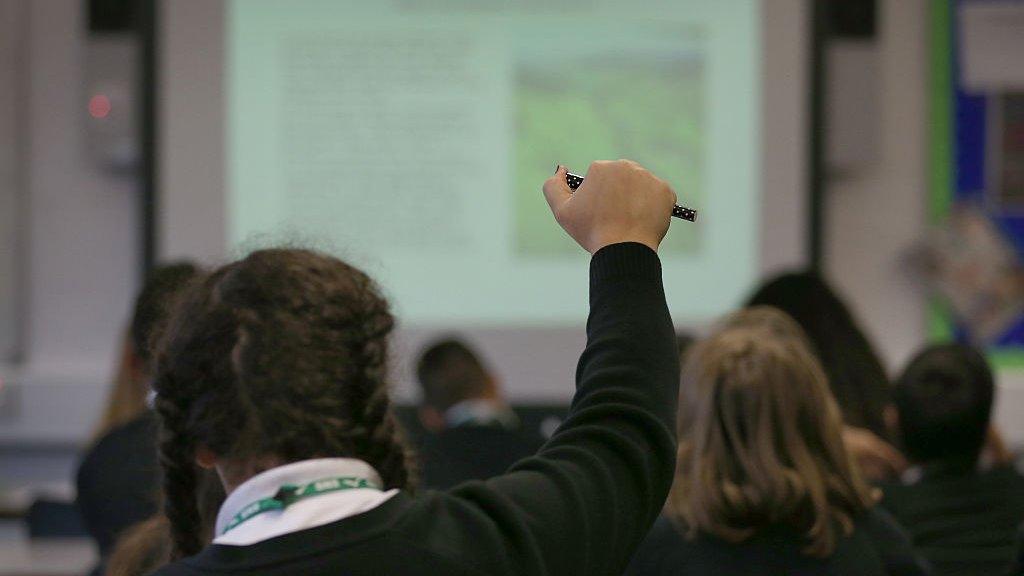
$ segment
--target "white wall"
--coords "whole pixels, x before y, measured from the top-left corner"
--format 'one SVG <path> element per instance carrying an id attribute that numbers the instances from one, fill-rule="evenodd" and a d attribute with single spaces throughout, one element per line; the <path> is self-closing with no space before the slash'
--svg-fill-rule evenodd
<path id="1" fill-rule="evenodd" d="M 87 114 L 83 74 L 85 30 L 83 3 L 72 0 L 32 0 L 29 16 L 29 143 L 28 166 L 30 235 L 29 244 L 29 283 L 31 287 L 28 345 L 30 367 L 54 366 L 61 370 L 70 369 L 92 377 L 103 376 L 113 357 L 113 349 L 135 287 L 138 268 L 138 193 L 133 179 L 109 176 L 100 171 L 89 156 L 83 126 Z"/>
<path id="2" fill-rule="evenodd" d="M 26 37 L 19 23 L 26 9 L 25 0 L 0 0 L 0 86 L 4 87 L 0 92 L 0 363 L 12 360 L 19 352 L 20 308 L 16 299 L 20 296 L 19 281 L 21 222 L 18 216 L 23 195 L 23 174 L 21 166 L 23 136 L 20 109 L 24 72 L 23 54 Z"/>
<path id="3" fill-rule="evenodd" d="M 845 68 L 833 71 L 832 89 L 843 89 L 852 85 L 875 85 L 878 97 L 869 100 L 857 93 L 861 108 L 837 106 L 860 114 L 855 123 L 876 123 L 864 131 L 879 152 L 860 155 L 857 166 L 837 172 L 827 191 L 825 255 L 827 274 L 848 298 L 890 369 L 900 366 L 924 340 L 924 314 L 922 296 L 907 280 L 900 267 L 900 257 L 912 242 L 920 238 L 925 228 L 925 202 L 927 191 L 926 152 L 929 135 L 927 125 L 928 13 L 926 0 L 882 0 L 879 4 L 879 24 L 875 58 L 850 55 L 860 47 L 841 47 L 847 54 L 832 59 L 833 64 L 850 64 Z M 847 129 L 842 117 L 831 121 L 834 127 Z"/>
<path id="4" fill-rule="evenodd" d="M 82 77 L 84 29 L 82 3 L 74 0 L 0 0 L 24 3 L 29 47 L 26 126 L 29 133 L 27 175 L 31 235 L 29 248 L 28 363 L 17 378 L 32 388 L 20 397 L 21 417 L 13 420 L 0 411 L 0 441 L 22 438 L 62 439 L 90 428 L 113 362 L 113 349 L 136 283 L 136 193 L 130 181 L 105 175 L 94 168 L 84 151 Z M 893 372 L 924 341 L 924 313 L 921 300 L 899 271 L 899 255 L 924 227 L 926 183 L 928 17 L 926 0 L 881 0 L 880 31 L 874 68 L 848 64 L 840 73 L 867 76 L 878 86 L 878 98 L 863 106 L 877 106 L 877 116 L 866 114 L 878 143 L 878 153 L 831 185 L 827 207 L 827 272 L 850 301 Z M 214 193 L 206 183 L 216 180 L 222 158 L 218 141 L 205 140 L 164 150 L 164 161 L 186 159 L 195 166 L 193 173 L 167 175 L 164 210 L 183 210 L 180 199 Z M 565 396 L 560 376 L 571 377 L 572 358 L 581 343 L 551 333 L 552 353 L 540 359 L 490 353 L 501 371 L 513 371 L 513 364 L 530 366 L 523 378 L 551 380 L 555 396 Z M 781 149 L 802 147 L 803 105 L 782 93 L 766 89 L 765 118 L 791 127 L 768 145 Z M 1024 377 L 1003 374 L 997 416 L 1016 442 L 1024 441 L 1024 401 Z M 804 164 L 764 163 L 765 179 L 795 191 L 771 206 L 778 214 L 804 210 L 799 200 Z M 165 231 L 174 255 L 193 252 L 214 260 L 220 254 L 209 246 L 224 232 L 202 226 Z M 173 24 L 194 38 L 210 38 L 205 28 L 218 20 L 188 18 L 209 9 L 206 0 L 177 0 Z M 786 36 L 800 33 L 784 26 L 783 9 L 767 12 L 766 42 L 790 51 L 801 51 L 806 38 L 786 42 Z M 217 97 L 218 83 L 203 75 L 217 68 L 192 66 L 181 69 L 196 98 Z M 769 225 L 761 232 L 766 246 L 799 244 L 803 229 Z M 220 124 L 184 100 L 164 112 L 193 120 L 188 125 Z M 425 335 L 407 333 L 397 344 L 398 352 L 411 352 Z M 798 79 L 803 69 L 765 70 L 765 74 L 779 73 Z M 799 257 L 773 262 L 767 269 L 797 263 Z M 802 10 L 802 0 L 786 0 L 788 11 Z M 502 348 L 520 346 L 491 335 Z M 177 129 L 165 119 L 164 127 L 170 135 Z M 802 115 L 796 122 L 780 122 L 791 115 Z M 0 107 L 13 93 L 3 90 Z M 765 222 L 778 221 L 769 212 Z"/>
<path id="5" fill-rule="evenodd" d="M 840 47 L 840 54 L 834 54 L 833 64 L 847 65 L 832 78 L 845 86 L 876 86 L 877 95 L 847 94 L 847 103 L 860 104 L 860 108 L 840 107 L 859 115 L 851 121 L 848 116 L 837 120 L 844 129 L 863 123 L 871 123 L 858 138 L 865 138 L 877 148 L 875 153 L 859 139 L 856 167 L 843 166 L 829 186 L 826 208 L 826 272 L 849 301 L 894 376 L 917 349 L 926 343 L 925 298 L 908 280 L 901 268 L 901 255 L 925 231 L 928 188 L 929 94 L 929 13 L 927 0 L 881 0 L 879 4 L 879 35 L 874 54 L 856 53 L 864 47 Z M 1012 444 L 1024 445 L 1024 370 L 1000 371 L 994 419 Z"/>
<path id="6" fill-rule="evenodd" d="M 804 0 L 765 0 L 763 7 L 762 43 L 764 52 L 770 56 L 763 61 L 762 70 L 762 185 L 765 195 L 762 201 L 760 240 L 761 244 L 760 267 L 764 274 L 806 265 L 809 255 L 804 224 L 808 217 L 808 204 L 806 200 L 807 142 L 809 95 L 806 89 L 809 64 L 807 56 L 810 49 L 809 20 L 809 4 Z"/>
<path id="7" fill-rule="evenodd" d="M 73 0 L 27 0 L 17 25 L 27 33 L 27 81 L 20 106 L 27 135 L 25 171 L 26 204 L 20 216 L 28 227 L 26 270 L 26 360 L 23 366 L 0 368 L 6 380 L 21 385 L 10 407 L 0 412 L 0 443 L 22 438 L 37 440 L 80 438 L 91 428 L 112 370 L 117 343 L 137 284 L 139 232 L 138 195 L 133 179 L 104 174 L 90 158 L 83 122 L 86 118 L 84 2 Z"/>

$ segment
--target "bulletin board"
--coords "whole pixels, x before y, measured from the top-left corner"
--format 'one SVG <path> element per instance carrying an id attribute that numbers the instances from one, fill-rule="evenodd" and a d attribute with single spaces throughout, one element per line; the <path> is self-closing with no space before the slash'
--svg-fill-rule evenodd
<path id="1" fill-rule="evenodd" d="M 971 91 L 963 83 L 961 45 L 963 7 L 982 0 L 933 0 L 931 4 L 931 53 L 929 126 L 931 130 L 929 158 L 929 220 L 934 226 L 944 222 L 957 204 L 967 204 L 981 209 L 1013 245 L 1019 256 L 1024 255 L 1024 197 L 1020 193 L 1020 173 L 1013 168 L 1014 154 L 1019 155 L 1024 134 L 1024 91 Z M 989 352 L 994 363 L 1001 368 L 1024 368 L 1024 314 L 1009 325 L 991 345 Z M 964 339 L 966 335 L 943 304 L 933 303 L 929 316 L 929 333 L 934 340 Z"/>

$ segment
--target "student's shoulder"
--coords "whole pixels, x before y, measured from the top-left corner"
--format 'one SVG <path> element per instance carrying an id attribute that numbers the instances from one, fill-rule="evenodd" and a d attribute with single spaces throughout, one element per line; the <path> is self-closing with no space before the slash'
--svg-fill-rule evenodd
<path id="1" fill-rule="evenodd" d="M 861 528 L 871 535 L 884 538 L 907 539 L 906 533 L 891 512 L 879 505 L 876 505 L 861 513 L 855 520 L 856 527 Z"/>
<path id="2" fill-rule="evenodd" d="M 674 520 L 663 514 L 657 520 L 631 559 L 624 576 L 656 576 L 682 574 L 689 574 L 694 576 L 745 574 L 750 567 L 747 556 L 750 551 L 745 551 L 742 545 L 736 546 L 699 534 L 694 537 L 688 537 Z"/>
<path id="3" fill-rule="evenodd" d="M 1008 464 L 994 467 L 986 473 L 987 481 L 984 486 L 979 486 L 979 490 L 991 494 L 993 498 L 998 499 L 1019 511 L 1024 509 L 1024 477 L 1015 466 Z"/>
<path id="4" fill-rule="evenodd" d="M 887 573 L 892 574 L 902 574 L 910 576 L 925 575 L 930 573 L 926 563 L 915 550 L 907 533 L 894 517 L 886 510 L 877 505 L 861 513 L 855 520 L 855 529 L 861 530 L 866 534 L 879 557 L 882 561 Z"/>
<path id="5" fill-rule="evenodd" d="M 659 548 L 666 547 L 676 548 L 685 547 L 688 540 L 684 537 L 683 533 L 674 521 L 663 513 L 656 521 L 645 539 L 644 544 L 647 547 Z"/>
<path id="6" fill-rule="evenodd" d="M 157 445 L 158 425 L 154 417 L 147 413 L 137 418 L 114 428 L 105 434 L 81 456 L 77 474 L 77 482 L 88 481 L 94 474 L 107 475 L 111 467 L 128 464 L 137 467 L 153 468 L 157 459 Z"/>
<path id="7" fill-rule="evenodd" d="M 1004 464 L 994 466 L 983 475 L 998 482 L 1016 486 L 1024 486 L 1024 476 L 1016 466 L 1011 464 Z"/>
<path id="8" fill-rule="evenodd" d="M 178 561 L 165 565 L 149 575 L 150 576 L 197 576 L 203 573 L 196 568 L 188 565 L 188 563 L 184 561 Z"/>
<path id="9" fill-rule="evenodd" d="M 89 454 L 103 457 L 124 458 L 123 452 L 126 448 L 130 449 L 137 446 L 141 447 L 152 448 L 155 455 L 158 430 L 158 425 L 155 415 L 147 411 L 137 417 L 110 430 L 100 438 L 89 452 Z"/>
<path id="10" fill-rule="evenodd" d="M 420 550 L 459 565 L 466 571 L 492 574 L 519 573 L 531 567 L 519 566 L 520 561 L 536 557 L 535 524 L 522 509 L 512 504 L 500 489 L 495 489 L 491 481 L 472 480 L 447 491 L 423 491 L 408 499 L 407 506 L 389 534 L 389 538 L 414 544 Z"/>

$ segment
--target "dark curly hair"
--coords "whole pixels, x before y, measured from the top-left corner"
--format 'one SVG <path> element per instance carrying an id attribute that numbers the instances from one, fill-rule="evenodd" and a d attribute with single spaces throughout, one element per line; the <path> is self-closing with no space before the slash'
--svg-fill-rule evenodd
<path id="1" fill-rule="evenodd" d="M 345 456 L 365 460 L 379 472 L 386 488 L 411 489 L 409 458 L 392 412 L 386 382 L 388 337 L 395 323 L 387 302 L 367 274 L 333 257 L 306 250 L 273 249 L 254 252 L 246 258 L 216 270 L 190 290 L 174 314 L 157 351 L 155 372 L 156 408 L 161 424 L 160 449 L 164 478 L 164 511 L 170 522 L 175 559 L 194 554 L 203 548 L 198 529 L 196 448 L 202 446 L 220 458 L 242 462 L 268 457 L 288 462 L 327 456 Z"/>

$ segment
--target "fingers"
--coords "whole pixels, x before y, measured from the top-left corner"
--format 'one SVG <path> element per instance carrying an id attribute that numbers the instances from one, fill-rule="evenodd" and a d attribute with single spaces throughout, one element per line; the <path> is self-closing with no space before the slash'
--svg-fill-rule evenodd
<path id="1" fill-rule="evenodd" d="M 902 473 L 907 467 L 907 463 L 903 455 L 892 446 L 873 433 L 865 429 L 853 427 L 844 427 L 843 434 L 843 441 L 849 451 L 860 464 L 862 469 L 870 475 L 878 475 L 891 477 Z"/>
<path id="2" fill-rule="evenodd" d="M 987 431 L 984 447 L 993 463 L 1002 465 L 1013 463 L 1014 459 L 1012 451 L 1007 446 L 1000 431 L 994 425 L 990 425 Z"/>
<path id="3" fill-rule="evenodd" d="M 543 191 L 546 199 L 553 214 L 558 219 L 561 208 L 572 197 L 572 191 L 569 187 L 566 181 L 566 168 L 560 164 L 556 170 L 555 174 L 544 182 Z"/>
<path id="4" fill-rule="evenodd" d="M 907 466 L 906 460 L 902 454 L 888 443 L 874 436 L 871 445 L 871 455 L 877 460 L 885 465 L 893 475 L 897 475 L 903 472 Z"/>

